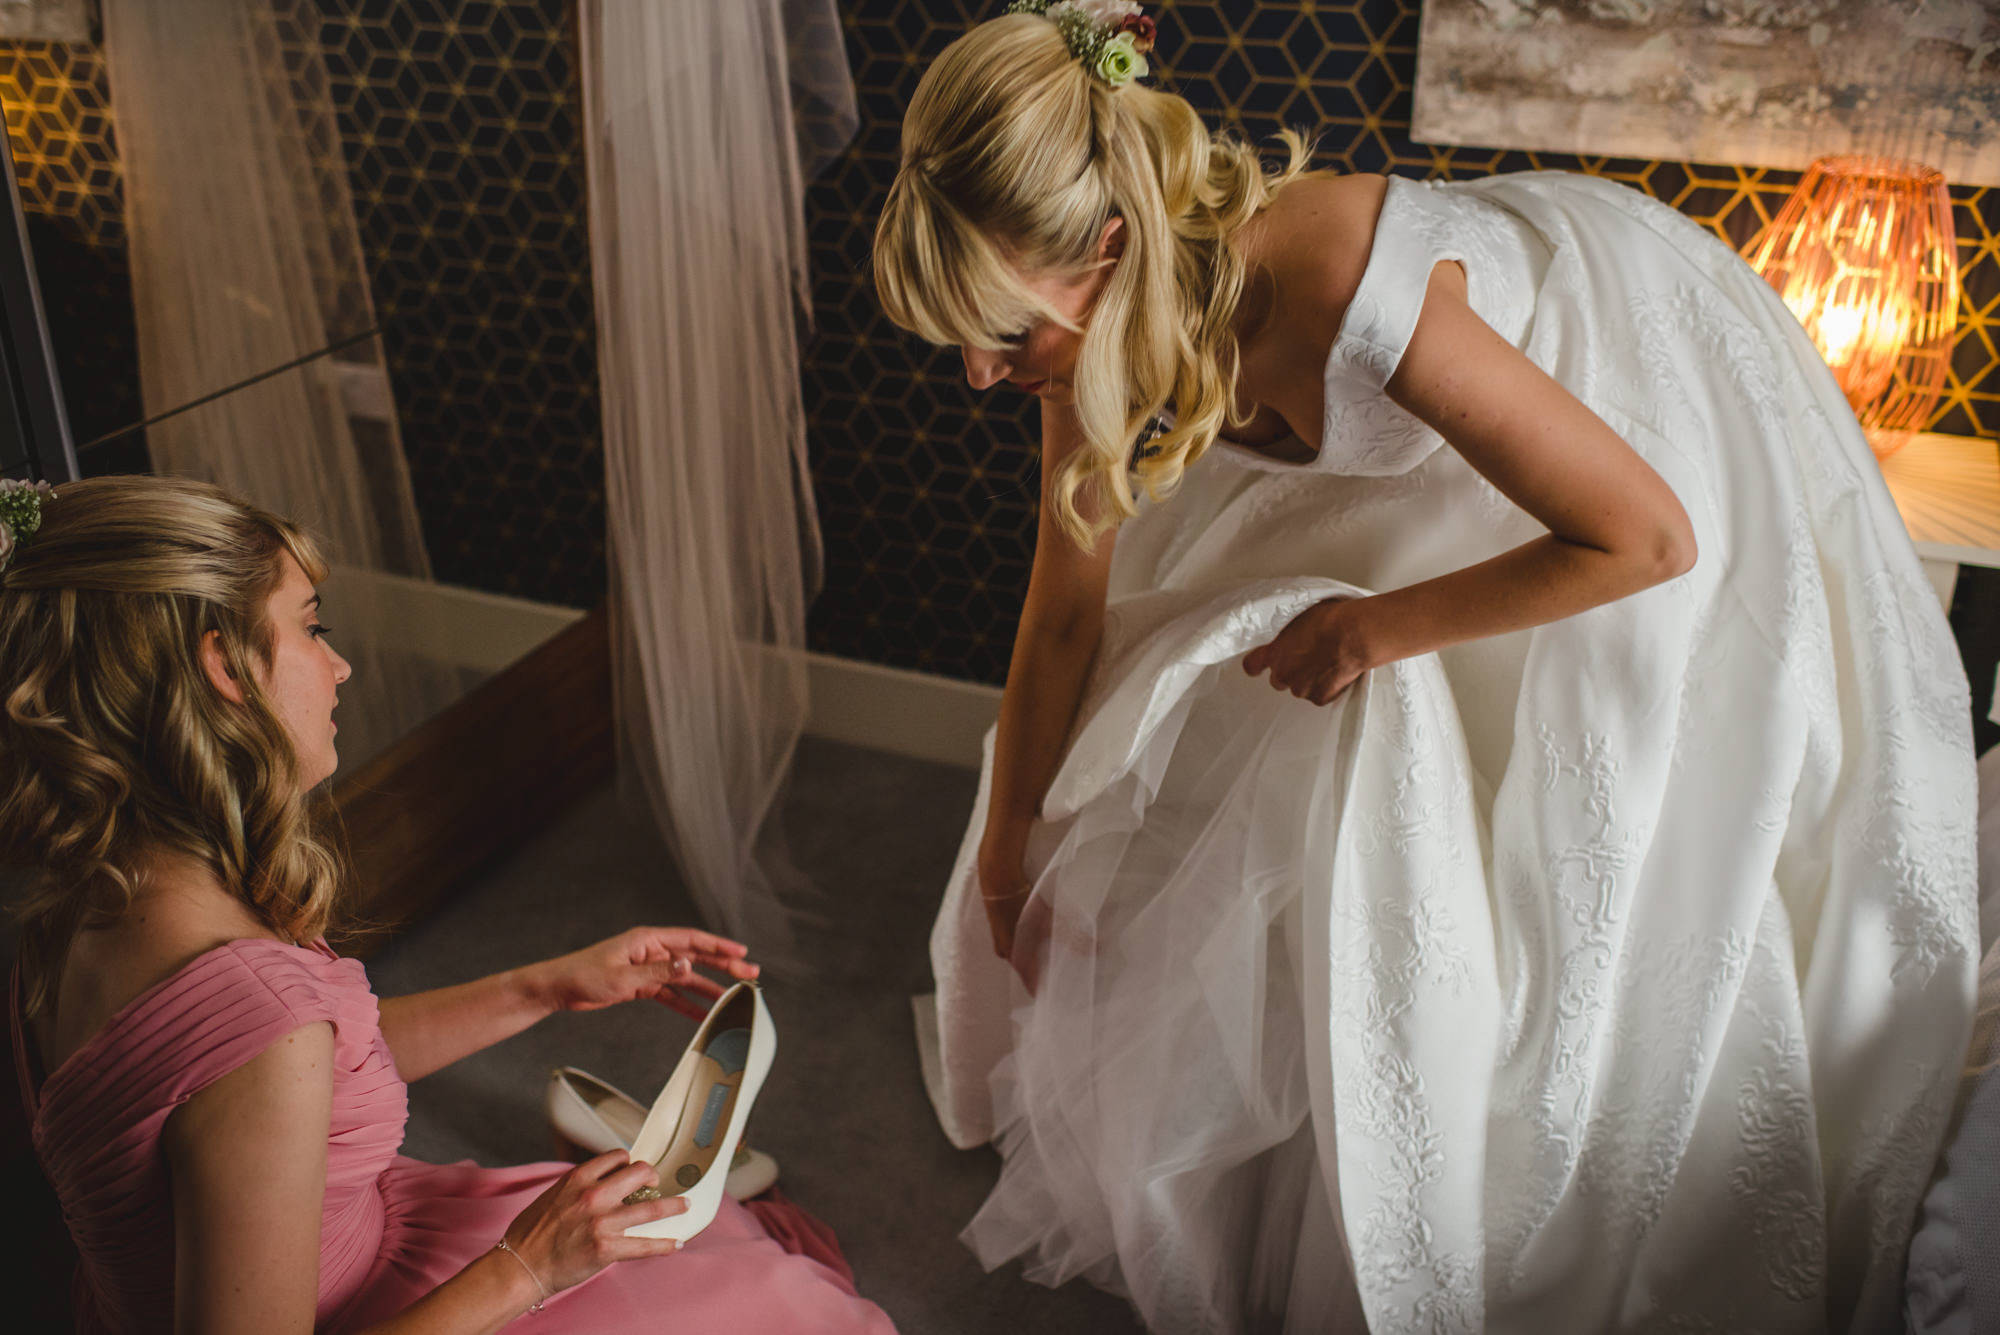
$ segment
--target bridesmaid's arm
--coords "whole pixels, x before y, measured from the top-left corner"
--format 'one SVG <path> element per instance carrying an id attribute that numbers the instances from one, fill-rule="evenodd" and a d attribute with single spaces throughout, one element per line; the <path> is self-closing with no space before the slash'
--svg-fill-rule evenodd
<path id="1" fill-rule="evenodd" d="M 1695 537 L 1685 509 L 1663 478 L 1597 415 L 1483 322 L 1467 303 L 1464 274 L 1455 263 L 1437 265 L 1414 336 L 1387 388 L 1389 397 L 1433 428 L 1494 486 L 1549 529 L 1550 533 L 1469 568 L 1390 592 L 1310 609 L 1272 643 L 1245 658 L 1246 671 L 1272 670 L 1274 685 L 1324 704 L 1366 669 L 1467 641 L 1554 622 L 1644 590 L 1688 571 L 1697 557 Z"/>
<path id="2" fill-rule="evenodd" d="M 332 1094 L 333 1040 L 331 1026 L 322 1022 L 300 1028 L 195 1094 L 169 1117 L 163 1135 L 170 1176 L 175 1228 L 174 1329 L 181 1335 L 306 1335 L 314 1329 L 320 1274 L 320 1236 Z M 394 1324 L 400 1330 L 476 1335 L 499 1330 L 538 1297 L 526 1272 L 507 1273 L 506 1256 L 483 1257 L 424 1301 L 434 1318 L 422 1325 Z"/>
<path id="3" fill-rule="evenodd" d="M 265 1335 L 270 1332 L 309 1332 L 313 1328 L 318 1289 L 321 1219 L 332 1091 L 333 1035 L 329 1023 L 307 1025 L 278 1040 L 256 1057 L 197 1092 L 169 1116 L 163 1130 L 175 1223 L 174 1329 L 182 1335 Z"/>
<path id="4" fill-rule="evenodd" d="M 724 988 L 695 969 L 704 967 L 733 981 L 756 978 L 760 972 L 742 944 L 697 929 L 638 927 L 585 949 L 449 987 L 383 1000 L 380 1004 L 380 1025 L 402 1079 L 413 1081 L 524 1030 L 556 1010 L 588 1010 L 649 998 L 699 1020 Z"/>
<path id="5" fill-rule="evenodd" d="M 321 1233 L 332 1103 L 334 1046 L 331 1025 L 321 1021 L 301 1027 L 195 1094 L 168 1118 L 163 1134 L 174 1212 L 175 1243 L 174 1328 L 178 1335 L 309 1335 L 314 1329 L 320 1278 Z M 488 1250 L 396 1317 L 368 1327 L 364 1335 L 491 1335 L 528 1310 L 544 1293 L 564 1290 L 615 1261 L 676 1251 L 673 1241 L 625 1238 L 624 1228 L 683 1210 L 679 1198 L 622 1206 L 625 1195 L 659 1180 L 649 1164 L 627 1164 L 623 1154 L 604 1155 L 561 1176 L 506 1231 L 521 1260 Z"/>
<path id="6" fill-rule="evenodd" d="M 380 1000 L 380 1027 L 401 1078 L 411 1082 L 527 1029 L 557 1009 L 553 994 L 537 980 L 540 964 L 499 972 L 463 984 Z"/>

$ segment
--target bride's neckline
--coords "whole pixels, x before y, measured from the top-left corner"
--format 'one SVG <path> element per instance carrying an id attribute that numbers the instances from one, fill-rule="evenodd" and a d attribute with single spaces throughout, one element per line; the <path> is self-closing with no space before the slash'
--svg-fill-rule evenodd
<path id="1" fill-rule="evenodd" d="M 1255 406 L 1250 422 L 1240 429 L 1225 425 L 1217 441 L 1239 455 L 1282 466 L 1311 466 L 1320 460 L 1324 440 L 1308 441 L 1269 403 L 1253 400 Z M 1262 253 L 1262 236 L 1257 230 L 1265 220 L 1261 212 L 1239 234 L 1247 243 L 1241 248 L 1246 267 L 1244 290 L 1234 322 L 1239 352 L 1239 381 L 1247 347 L 1270 330 L 1277 301 L 1277 278 Z M 1383 184 L 1383 192 L 1374 217 L 1375 231 L 1359 282 L 1363 287 L 1374 265 L 1375 245 L 1384 236 L 1382 224 L 1398 195 L 1401 178 L 1389 177 Z M 1343 311 L 1325 357 L 1330 358 L 1349 322 L 1349 311 Z M 1320 377 L 1323 383 L 1327 361 L 1320 362 Z"/>
<path id="2" fill-rule="evenodd" d="M 1261 403 L 1251 421 L 1242 427 L 1225 426 L 1218 436 L 1219 442 L 1240 452 L 1251 454 L 1273 462 L 1289 464 L 1309 464 L 1317 458 L 1317 451 L 1309 447 L 1275 409 Z M 1259 422 L 1265 423 L 1265 429 L 1258 430 Z"/>
<path id="3" fill-rule="evenodd" d="M 1226 423 L 1217 439 L 1230 447 L 1285 463 L 1309 462 L 1314 455 L 1296 435 L 1284 418 L 1267 403 L 1255 403 L 1250 421 L 1239 428 Z M 1269 267 L 1253 255 L 1245 255 L 1246 270 L 1242 293 L 1232 323 L 1239 356 L 1239 384 L 1244 347 L 1268 329 L 1274 311 L 1276 295 L 1275 278 Z M 1289 442 L 1293 449 L 1273 451 Z"/>

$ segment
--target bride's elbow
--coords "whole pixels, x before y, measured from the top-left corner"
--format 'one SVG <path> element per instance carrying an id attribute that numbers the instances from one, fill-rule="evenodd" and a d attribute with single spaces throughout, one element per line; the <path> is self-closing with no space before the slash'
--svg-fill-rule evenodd
<path id="1" fill-rule="evenodd" d="M 1696 538 L 1691 524 L 1683 513 L 1676 523 L 1663 525 L 1655 531 L 1645 553 L 1649 585 L 1666 582 L 1687 573 L 1695 564 L 1699 554 Z"/>

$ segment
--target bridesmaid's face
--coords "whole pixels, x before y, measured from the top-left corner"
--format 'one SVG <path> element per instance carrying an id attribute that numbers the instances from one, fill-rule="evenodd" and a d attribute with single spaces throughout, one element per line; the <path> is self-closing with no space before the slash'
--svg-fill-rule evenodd
<path id="1" fill-rule="evenodd" d="M 989 349 L 960 345 L 967 381 L 976 390 L 986 390 L 1003 381 L 1049 402 L 1066 404 L 1073 401 L 1073 375 L 1083 336 L 1052 320 L 1040 318 L 1018 333 L 1004 349 Z M 1021 276 L 1025 287 L 1080 328 L 1087 325 L 1088 316 L 1109 281 L 1123 247 L 1122 218 L 1108 221 L 1100 242 L 1099 263 L 1079 273 L 1041 273 Z"/>
<path id="2" fill-rule="evenodd" d="M 261 684 L 291 739 L 300 764 L 302 781 L 308 788 L 332 776 L 337 765 L 333 711 L 337 705 L 336 688 L 351 677 L 351 667 L 327 642 L 328 629 L 319 619 L 319 597 L 305 573 L 289 555 L 284 556 L 285 575 L 267 603 L 266 612 L 274 636 L 269 675 Z"/>

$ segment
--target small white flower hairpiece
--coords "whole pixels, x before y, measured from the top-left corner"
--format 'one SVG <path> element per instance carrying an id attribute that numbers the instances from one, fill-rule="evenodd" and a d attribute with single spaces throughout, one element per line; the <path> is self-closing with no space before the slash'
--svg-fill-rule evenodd
<path id="1" fill-rule="evenodd" d="M 0 573 L 4 573 L 18 548 L 39 530 L 41 523 L 43 501 L 56 499 L 56 493 L 47 482 L 27 483 L 12 479 L 0 479 Z"/>
<path id="2" fill-rule="evenodd" d="M 1037 14 L 1055 23 L 1073 55 L 1089 72 L 1110 86 L 1118 87 L 1150 73 L 1146 55 L 1155 45 L 1157 30 L 1154 20 L 1144 15 L 1137 0 L 1014 0 L 1006 12 Z"/>

